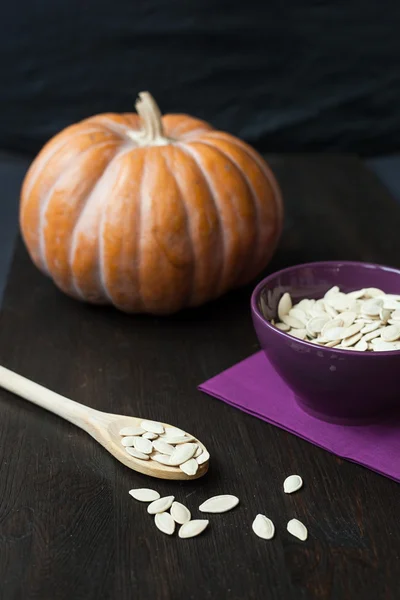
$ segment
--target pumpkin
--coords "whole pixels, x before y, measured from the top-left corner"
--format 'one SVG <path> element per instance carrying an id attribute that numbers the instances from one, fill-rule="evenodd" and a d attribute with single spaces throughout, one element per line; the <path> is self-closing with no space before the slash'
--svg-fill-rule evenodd
<path id="1" fill-rule="evenodd" d="M 139 95 L 136 114 L 102 114 L 88 118 L 63 130 L 47 143 L 33 162 L 24 180 L 21 192 L 20 223 L 23 239 L 33 262 L 65 293 L 80 300 L 100 304 L 112 304 L 125 312 L 163 314 L 173 313 L 185 307 L 198 306 L 252 280 L 267 264 L 276 247 L 282 228 L 282 199 L 276 180 L 263 158 L 244 142 L 200 120 L 184 114 L 169 114 L 162 117 L 158 107 L 151 95 L 145 91 Z"/>

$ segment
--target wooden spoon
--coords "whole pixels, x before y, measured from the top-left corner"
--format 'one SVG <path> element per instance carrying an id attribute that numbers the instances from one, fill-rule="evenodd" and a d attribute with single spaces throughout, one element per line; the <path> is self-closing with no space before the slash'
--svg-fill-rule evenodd
<path id="1" fill-rule="evenodd" d="M 118 460 L 128 467 L 143 474 L 162 479 L 190 480 L 199 478 L 208 471 L 209 460 L 200 465 L 195 475 L 188 475 L 179 468 L 161 464 L 153 460 L 144 460 L 138 459 L 128 454 L 125 448 L 121 443 L 122 438 L 119 432 L 124 427 L 139 427 L 143 419 L 139 418 L 107 413 L 96 410 L 62 396 L 1 366 L 0 367 L 0 386 L 9 391 L 63 418 L 76 425 L 88 433 Z M 192 438 L 205 452 L 205 447 L 198 439 Z M 173 427 L 167 424 L 162 423 L 166 427 Z"/>

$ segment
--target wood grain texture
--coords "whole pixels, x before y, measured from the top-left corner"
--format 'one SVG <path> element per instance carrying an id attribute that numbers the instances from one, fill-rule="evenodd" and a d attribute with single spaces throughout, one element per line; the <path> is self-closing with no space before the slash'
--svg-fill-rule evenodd
<path id="1" fill-rule="evenodd" d="M 129 317 L 114 310 L 89 307 L 64 296 L 32 266 L 20 242 L 16 252 L 0 320 L 0 363 L 66 396 L 100 410 L 137 415 L 173 423 L 200 437 L 213 456 L 207 476 L 192 482 L 156 482 L 126 469 L 78 428 L 1 390 L 0 400 L 0 600 L 128 600 L 136 598 L 163 600 L 260 600 L 398 600 L 400 558 L 399 485 L 364 468 L 339 459 L 325 451 L 197 391 L 195 386 L 258 349 L 248 309 L 251 286 L 230 294 L 219 301 L 172 318 Z M 271 159 L 286 198 L 286 227 L 280 248 L 268 271 L 303 261 L 326 259 L 362 259 L 400 266 L 400 209 L 379 182 L 354 157 L 293 157 Z M 131 499 L 128 489 L 149 486 L 166 495 L 173 494 L 198 517 L 198 505 L 212 494 L 236 493 L 242 502 L 234 511 L 221 515 L 210 515 L 210 527 L 200 538 L 185 540 L 167 537 L 156 529 L 144 505 Z M 271 543 L 259 539 L 251 532 L 251 523 L 258 512 L 267 514 L 277 526 L 276 538 Z M 286 521 L 297 516 L 309 528 L 309 540 L 302 544 L 286 532 Z M 291 497 L 282 493 L 283 478 L 294 472 L 303 475 L 304 489 Z"/>

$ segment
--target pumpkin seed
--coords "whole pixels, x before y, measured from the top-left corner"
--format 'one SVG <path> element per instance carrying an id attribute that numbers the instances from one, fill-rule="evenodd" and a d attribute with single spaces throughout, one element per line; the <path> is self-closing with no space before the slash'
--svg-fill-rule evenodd
<path id="1" fill-rule="evenodd" d="M 239 500 L 236 496 L 230 495 L 218 495 L 220 496 L 215 496 L 209 499 L 204 502 L 198 507 L 201 512 L 212 513 L 223 513 L 228 511 L 234 508 L 239 504 Z"/>
<path id="2" fill-rule="evenodd" d="M 157 434 L 150 432 L 145 432 L 142 436 L 144 439 L 153 440 L 157 439 L 159 437 L 158 434 Z"/>
<path id="3" fill-rule="evenodd" d="M 151 454 L 153 450 L 153 444 L 150 440 L 140 437 L 135 437 L 134 440 L 134 446 L 136 450 L 145 454 Z"/>
<path id="4" fill-rule="evenodd" d="M 294 317 L 292 317 L 288 315 L 284 315 L 281 320 L 286 324 L 295 329 L 301 329 L 304 327 L 304 323 Z"/>
<path id="5" fill-rule="evenodd" d="M 194 537 L 200 534 L 208 527 L 209 521 L 207 520 L 198 519 L 196 520 L 192 520 L 183 524 L 180 528 L 178 534 L 179 538 L 184 539 Z"/>
<path id="6" fill-rule="evenodd" d="M 134 446 L 134 442 L 137 436 L 126 436 L 128 437 L 125 437 L 121 440 L 121 444 L 126 447 L 130 446 Z"/>
<path id="7" fill-rule="evenodd" d="M 373 351 L 379 347 L 380 351 L 390 348 L 381 344 L 370 344 L 373 339 L 382 337 L 382 341 L 391 344 L 390 349 L 397 350 L 398 337 L 396 328 L 400 325 L 400 295 L 385 294 L 377 288 L 367 288 L 351 292 L 347 294 L 339 290 L 338 286 L 334 286 L 325 294 L 324 298 L 318 300 L 303 299 L 293 306 L 290 296 L 286 293 L 281 299 L 280 321 L 273 323 L 276 328 L 299 340 L 327 347 L 361 351 Z M 396 327 L 387 331 L 382 332 L 389 327 Z"/>
<path id="8" fill-rule="evenodd" d="M 176 448 L 170 457 L 169 462 L 170 466 L 178 466 L 187 461 L 193 457 L 197 449 L 197 444 L 191 443 L 185 443 Z"/>
<path id="9" fill-rule="evenodd" d="M 294 329 L 291 334 L 292 336 L 302 340 L 306 339 L 307 333 L 306 329 Z"/>
<path id="10" fill-rule="evenodd" d="M 193 437 L 186 435 L 182 436 L 162 436 L 163 441 L 164 441 L 169 444 L 173 445 L 177 445 L 186 443 L 190 442 L 193 438 Z"/>
<path id="11" fill-rule="evenodd" d="M 283 321 L 283 317 L 287 315 L 292 307 L 292 301 L 289 293 L 284 293 L 281 298 L 278 305 L 278 315 L 280 320 Z"/>
<path id="12" fill-rule="evenodd" d="M 206 450 L 204 450 L 196 459 L 198 464 L 200 465 L 208 461 L 210 458 L 209 452 Z"/>
<path id="13" fill-rule="evenodd" d="M 145 454 L 137 450 L 133 447 L 126 447 L 126 452 L 135 458 L 137 458 L 143 460 L 149 460 L 149 455 L 147 454 Z"/>
<path id="14" fill-rule="evenodd" d="M 297 475 L 291 475 L 286 478 L 283 485 L 284 489 L 284 492 L 288 494 L 293 493 L 297 491 L 303 486 L 303 482 L 301 477 Z"/>
<path id="15" fill-rule="evenodd" d="M 125 427 L 120 430 L 119 433 L 122 436 L 139 436 L 146 432 L 143 428 L 139 427 Z"/>
<path id="16" fill-rule="evenodd" d="M 302 310 L 298 308 L 294 308 L 289 311 L 289 316 L 296 318 L 298 320 L 303 323 L 303 327 L 305 325 L 307 321 L 307 317 L 305 312 Z"/>
<path id="17" fill-rule="evenodd" d="M 179 465 L 179 468 L 188 475 L 190 476 L 195 475 L 199 467 L 199 465 L 195 458 L 192 458 L 187 461 Z"/>
<path id="18" fill-rule="evenodd" d="M 166 466 L 171 466 L 169 461 L 170 457 L 170 455 L 167 455 L 158 453 L 154 453 L 149 457 L 153 460 L 161 464 L 168 465 Z"/>
<path id="19" fill-rule="evenodd" d="M 166 427 L 165 430 L 165 435 L 169 436 L 170 437 L 184 436 L 186 435 L 185 431 L 182 430 L 176 427 Z"/>
<path id="20" fill-rule="evenodd" d="M 359 341 L 362 339 L 362 335 L 361 333 L 357 333 L 357 334 L 342 340 L 342 346 L 345 348 L 352 346 L 353 346 Z"/>
<path id="21" fill-rule="evenodd" d="M 173 535 L 175 528 L 175 522 L 171 515 L 165 511 L 161 513 L 156 513 L 154 520 L 156 527 L 162 532 L 168 535 Z"/>
<path id="22" fill-rule="evenodd" d="M 374 323 L 367 324 L 361 329 L 361 333 L 366 334 L 374 331 L 380 327 L 380 323 L 378 322 L 372 322 Z"/>
<path id="23" fill-rule="evenodd" d="M 382 340 L 386 341 L 387 342 L 392 342 L 397 341 L 400 337 L 400 322 L 399 325 L 390 325 L 386 327 L 382 330 L 381 336 Z"/>
<path id="24" fill-rule="evenodd" d="M 253 532 L 259 537 L 266 540 L 269 540 L 273 538 L 275 533 L 275 527 L 272 521 L 264 515 L 258 514 L 254 520 L 252 526 Z"/>
<path id="25" fill-rule="evenodd" d="M 154 448 L 158 453 L 170 455 L 174 452 L 175 448 L 170 444 L 161 439 L 157 439 L 152 444 Z"/>
<path id="26" fill-rule="evenodd" d="M 175 498 L 174 496 L 166 496 L 168 497 L 163 497 L 158 499 L 154 501 L 148 506 L 147 511 L 149 514 L 153 514 L 160 513 L 167 511 L 171 506 Z"/>
<path id="27" fill-rule="evenodd" d="M 145 420 L 141 421 L 141 426 L 145 431 L 153 433 L 160 434 L 164 433 L 164 427 L 161 423 L 153 421 Z"/>
<path id="28" fill-rule="evenodd" d="M 171 515 L 177 524 L 183 524 L 190 521 L 191 517 L 191 514 L 188 508 L 182 504 L 176 501 L 174 501 L 171 506 Z"/>
<path id="29" fill-rule="evenodd" d="M 133 489 L 129 491 L 129 494 L 135 499 L 142 502 L 152 502 L 160 498 L 160 494 L 156 491 L 151 489 L 145 488 L 141 488 L 137 489 Z"/>
<path id="30" fill-rule="evenodd" d="M 362 339 L 356 343 L 354 347 L 355 350 L 363 351 L 367 351 L 368 349 L 368 345 L 367 341 L 364 340 L 366 339 Z"/>
<path id="31" fill-rule="evenodd" d="M 303 523 L 296 519 L 291 519 L 287 524 L 287 531 L 292 535 L 302 541 L 306 540 L 308 536 L 308 532 L 306 527 L 305 527 Z"/>

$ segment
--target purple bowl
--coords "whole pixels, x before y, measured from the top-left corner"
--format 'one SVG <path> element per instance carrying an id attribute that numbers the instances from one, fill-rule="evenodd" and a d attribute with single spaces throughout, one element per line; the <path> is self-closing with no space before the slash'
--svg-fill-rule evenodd
<path id="1" fill-rule="evenodd" d="M 261 346 L 272 365 L 293 391 L 299 405 L 307 412 L 321 419 L 333 422 L 362 421 L 374 419 L 378 415 L 400 407 L 400 351 L 372 352 L 358 352 L 322 347 L 295 338 L 273 327 L 260 311 L 261 295 L 271 313 L 271 318 L 276 318 L 278 301 L 284 292 L 289 292 L 295 303 L 305 298 L 321 298 L 327 290 L 336 285 L 345 292 L 366 287 L 377 287 L 388 293 L 400 294 L 400 270 L 373 264 L 354 262 L 338 262 L 334 261 L 303 264 L 282 270 L 267 277 L 259 283 L 252 294 L 251 307 L 254 326 Z"/>

